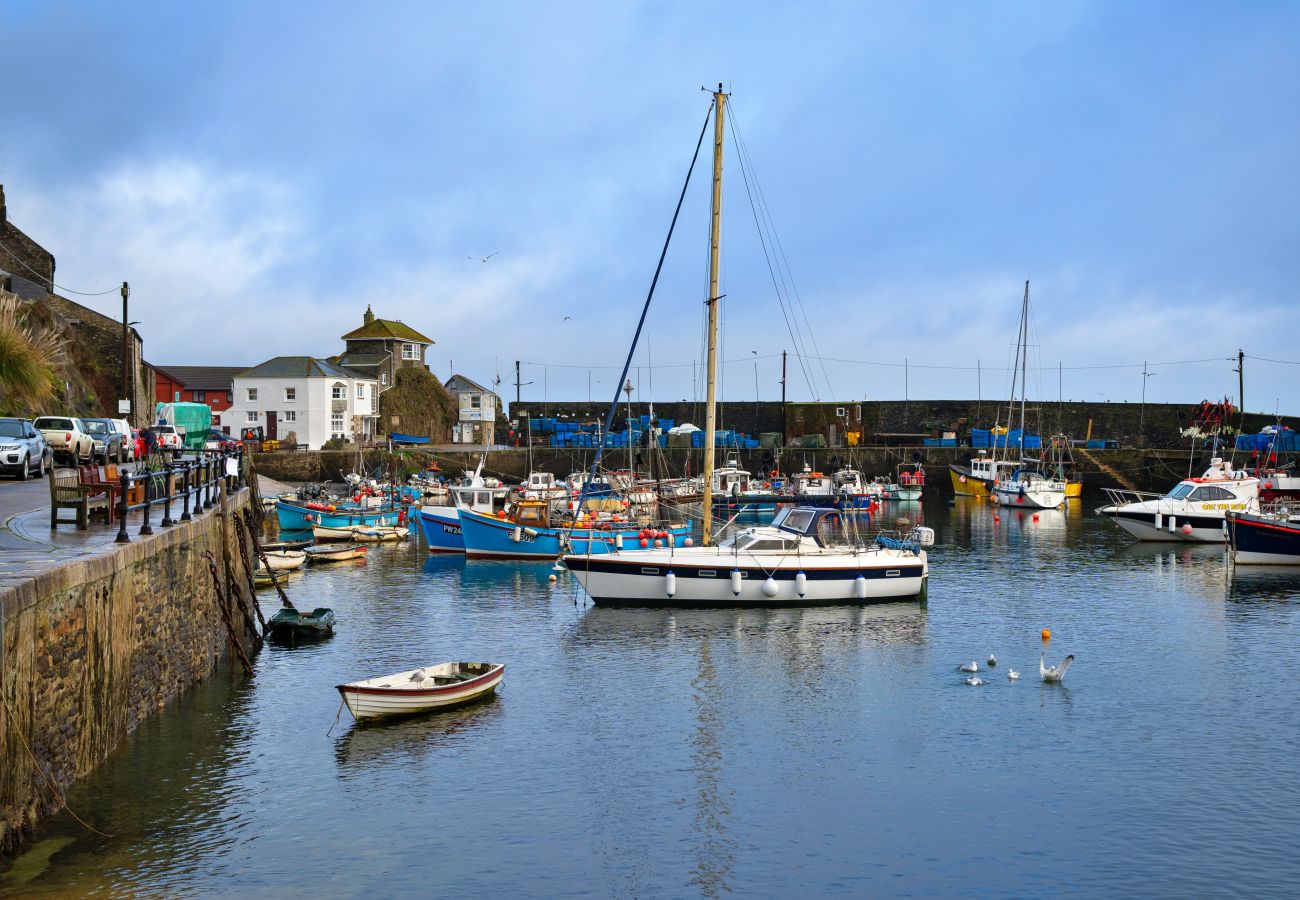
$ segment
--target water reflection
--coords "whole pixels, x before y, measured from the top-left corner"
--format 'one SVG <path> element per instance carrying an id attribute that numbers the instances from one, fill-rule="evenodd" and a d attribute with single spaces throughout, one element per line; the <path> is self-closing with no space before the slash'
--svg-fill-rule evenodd
<path id="1" fill-rule="evenodd" d="M 334 749 L 340 777 L 345 778 L 359 770 L 368 778 L 374 773 L 391 766 L 407 767 L 439 750 L 474 739 L 475 731 L 489 724 L 503 712 L 503 703 L 495 694 L 469 705 L 444 712 L 371 723 L 361 726 L 354 722 L 335 740 Z"/>
<path id="2" fill-rule="evenodd" d="M 696 726 L 691 737 L 691 769 L 694 777 L 695 795 L 693 823 L 695 860 L 689 883 L 705 897 L 715 898 L 731 891 L 728 880 L 735 863 L 735 840 L 729 837 L 730 801 L 731 792 L 722 785 L 724 732 L 725 721 L 718 675 L 712 659 L 709 640 L 704 640 L 699 644 L 698 671 L 692 682 L 692 700 L 694 705 Z"/>

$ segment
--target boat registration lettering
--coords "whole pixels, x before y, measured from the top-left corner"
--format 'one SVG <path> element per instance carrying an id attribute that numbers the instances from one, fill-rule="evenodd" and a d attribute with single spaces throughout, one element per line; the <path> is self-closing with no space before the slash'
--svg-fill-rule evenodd
<path id="1" fill-rule="evenodd" d="M 446 524 L 442 524 L 443 533 L 445 534 L 461 535 L 461 527 Z"/>

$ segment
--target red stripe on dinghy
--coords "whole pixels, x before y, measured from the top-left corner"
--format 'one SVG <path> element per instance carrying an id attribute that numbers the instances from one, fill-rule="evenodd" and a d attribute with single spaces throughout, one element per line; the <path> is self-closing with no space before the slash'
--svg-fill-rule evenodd
<path id="1" fill-rule="evenodd" d="M 504 664 L 477 678 L 448 685 L 444 685 L 433 688 L 412 689 L 368 687 L 351 684 L 344 684 L 336 686 L 339 691 L 357 694 L 410 697 L 427 697 L 462 691 L 480 685 L 487 680 L 504 674 Z"/>

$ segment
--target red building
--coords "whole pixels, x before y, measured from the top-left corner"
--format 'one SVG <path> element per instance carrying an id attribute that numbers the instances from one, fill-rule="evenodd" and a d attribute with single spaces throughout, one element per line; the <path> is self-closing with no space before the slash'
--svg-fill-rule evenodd
<path id="1" fill-rule="evenodd" d="M 229 434 L 233 433 L 236 424 L 223 418 L 220 414 L 233 404 L 233 377 L 247 367 L 175 366 L 155 367 L 155 401 L 160 402 L 189 402 L 204 403 L 210 406 L 213 412 L 213 426 Z"/>

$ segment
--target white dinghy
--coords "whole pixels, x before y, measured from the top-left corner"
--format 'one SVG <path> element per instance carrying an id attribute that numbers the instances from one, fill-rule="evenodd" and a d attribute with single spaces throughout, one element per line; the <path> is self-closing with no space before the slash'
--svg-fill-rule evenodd
<path id="1" fill-rule="evenodd" d="M 451 707 L 471 702 L 494 692 L 503 678 L 504 664 L 480 662 L 448 662 L 335 686 L 357 722 L 380 717 L 406 715 Z"/>

